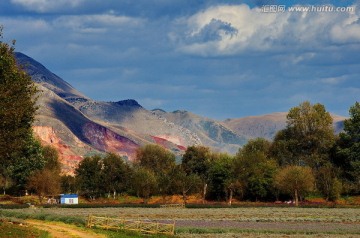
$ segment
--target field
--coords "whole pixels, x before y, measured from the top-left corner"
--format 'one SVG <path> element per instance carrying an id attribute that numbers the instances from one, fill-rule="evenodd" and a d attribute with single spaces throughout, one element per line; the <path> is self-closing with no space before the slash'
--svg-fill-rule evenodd
<path id="1" fill-rule="evenodd" d="M 39 230 L 35 228 L 24 226 L 21 224 L 19 224 L 4 220 L 0 220 L 0 237 L 3 238 L 33 238 L 35 237 L 46 238 L 50 237 L 48 233 L 49 232 Z"/>
<path id="2" fill-rule="evenodd" d="M 183 209 L 161 208 L 118 208 L 55 208 L 21 209 L 11 210 L 12 213 L 16 212 L 25 215 L 29 215 L 63 217 L 77 217 L 77 219 L 85 221 L 89 214 L 101 216 L 118 217 L 137 220 L 156 221 L 167 222 L 172 223 L 175 219 L 176 225 L 176 232 L 178 237 L 290 237 L 360 237 L 360 209 L 356 208 L 321 208 L 269 207 L 223 208 Z"/>

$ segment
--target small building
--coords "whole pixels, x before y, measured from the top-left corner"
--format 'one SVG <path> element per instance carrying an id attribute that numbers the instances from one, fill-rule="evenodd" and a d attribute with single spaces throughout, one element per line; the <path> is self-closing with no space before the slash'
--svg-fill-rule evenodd
<path id="1" fill-rule="evenodd" d="M 61 194 L 60 197 L 60 204 L 78 204 L 78 195 L 76 194 Z"/>

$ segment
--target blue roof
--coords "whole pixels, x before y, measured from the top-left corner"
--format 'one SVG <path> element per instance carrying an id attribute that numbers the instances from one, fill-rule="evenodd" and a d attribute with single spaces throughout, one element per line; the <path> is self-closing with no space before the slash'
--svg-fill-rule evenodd
<path id="1" fill-rule="evenodd" d="M 61 196 L 60 194 L 61 198 L 78 198 L 78 195 L 76 194 L 61 194 Z"/>

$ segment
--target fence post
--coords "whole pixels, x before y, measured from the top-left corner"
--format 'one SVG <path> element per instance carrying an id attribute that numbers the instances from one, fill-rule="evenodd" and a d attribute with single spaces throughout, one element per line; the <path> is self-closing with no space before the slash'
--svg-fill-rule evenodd
<path id="1" fill-rule="evenodd" d="M 172 235 L 175 235 L 175 219 L 173 222 L 172 231 Z"/>
<path id="2" fill-rule="evenodd" d="M 88 215 L 87 223 L 87 227 L 90 228 L 91 228 L 92 224 L 91 218 L 91 214 Z"/>
<path id="3" fill-rule="evenodd" d="M 138 232 L 142 233 L 141 232 L 142 224 L 141 225 L 142 221 L 139 221 L 138 224 Z"/>

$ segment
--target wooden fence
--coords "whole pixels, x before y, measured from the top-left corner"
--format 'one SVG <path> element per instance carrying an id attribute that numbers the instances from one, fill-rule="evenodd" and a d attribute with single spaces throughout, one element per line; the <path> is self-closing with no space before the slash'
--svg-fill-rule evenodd
<path id="1" fill-rule="evenodd" d="M 159 206 L 162 208 L 185 208 L 185 204 L 164 204 Z"/>
<path id="2" fill-rule="evenodd" d="M 152 234 L 158 234 L 175 235 L 175 221 L 171 224 L 152 222 L 138 221 L 130 220 L 115 218 L 104 217 L 100 217 L 89 215 L 87 223 L 87 228 L 95 227 L 99 227 L 104 229 L 119 230 L 126 230 Z"/>

